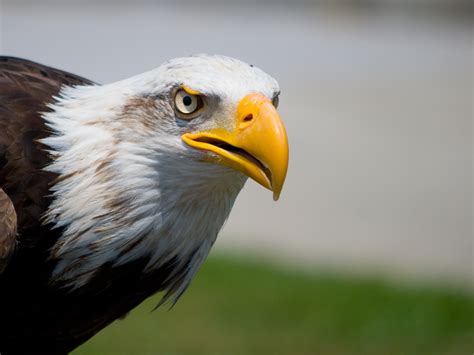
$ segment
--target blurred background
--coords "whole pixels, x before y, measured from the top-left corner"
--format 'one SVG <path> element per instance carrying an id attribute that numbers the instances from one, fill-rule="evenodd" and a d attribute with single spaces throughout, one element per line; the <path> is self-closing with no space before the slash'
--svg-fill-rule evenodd
<path id="1" fill-rule="evenodd" d="M 188 291 L 170 313 L 162 310 L 149 314 L 159 298 L 150 299 L 123 321 L 118 321 L 77 350 L 76 354 L 465 354 L 474 350 L 473 251 L 473 2 L 460 0 L 396 0 L 322 1 L 310 0 L 250 1 L 158 1 L 0 0 L 0 54 L 23 57 L 78 74 L 101 83 L 109 83 L 156 67 L 169 58 L 197 53 L 216 53 L 236 57 L 260 67 L 278 79 L 281 87 L 280 110 L 289 134 L 291 154 L 288 177 L 280 201 L 273 203 L 271 194 L 250 180 L 240 195 L 208 261 Z"/>

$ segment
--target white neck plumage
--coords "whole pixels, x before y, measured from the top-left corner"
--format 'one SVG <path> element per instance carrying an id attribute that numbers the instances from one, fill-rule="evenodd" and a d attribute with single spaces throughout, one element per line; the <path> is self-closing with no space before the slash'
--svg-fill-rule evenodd
<path id="1" fill-rule="evenodd" d="M 172 286 L 175 297 L 179 297 L 207 255 L 218 233 L 229 214 L 235 199 L 246 179 L 242 174 L 219 165 L 182 158 L 184 150 L 189 149 L 178 139 L 165 138 L 171 135 L 160 135 L 155 129 L 137 128 L 138 123 L 118 118 L 133 98 L 121 86 L 117 87 L 113 85 L 68 88 L 62 92 L 62 96 L 43 117 L 55 133 L 41 142 L 49 147 L 55 161 L 46 169 L 60 175 L 52 189 L 54 199 L 46 215 L 46 222 L 65 229 L 63 234 L 51 251 L 51 257 L 59 261 L 52 277 L 74 288 L 84 286 L 105 263 L 120 265 L 141 258 L 150 258 L 144 272 L 151 272 L 173 258 L 183 265 L 187 264 L 186 274 L 178 278 L 180 283 Z"/>

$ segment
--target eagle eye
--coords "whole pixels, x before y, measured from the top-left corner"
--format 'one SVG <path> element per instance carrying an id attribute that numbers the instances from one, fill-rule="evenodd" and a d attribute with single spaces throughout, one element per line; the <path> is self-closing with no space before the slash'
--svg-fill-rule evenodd
<path id="1" fill-rule="evenodd" d="M 179 89 L 176 93 L 174 98 L 175 108 L 178 114 L 184 118 L 188 118 L 198 111 L 203 107 L 203 101 L 200 95 L 195 95 L 189 93 L 183 89 Z"/>

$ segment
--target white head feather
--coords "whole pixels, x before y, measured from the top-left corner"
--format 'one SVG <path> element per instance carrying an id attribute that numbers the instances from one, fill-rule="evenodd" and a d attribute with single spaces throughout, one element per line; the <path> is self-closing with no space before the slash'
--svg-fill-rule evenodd
<path id="1" fill-rule="evenodd" d="M 192 125 L 231 124 L 238 101 L 251 92 L 259 92 L 271 98 L 278 89 L 277 82 L 261 70 L 238 60 L 222 56 L 199 55 L 171 60 L 154 70 L 112 84 L 64 88 L 44 118 L 55 134 L 41 141 L 49 147 L 54 160 L 47 170 L 58 174 L 59 178 L 52 188 L 54 199 L 46 215 L 46 221 L 64 229 L 64 233 L 52 250 L 52 257 L 59 260 L 53 278 L 75 288 L 84 286 L 101 266 L 107 263 L 122 265 L 130 261 L 145 257 L 150 259 L 143 272 L 152 272 L 175 257 L 178 262 L 176 266 L 176 283 L 169 286 L 175 298 L 182 293 L 207 255 L 230 211 L 237 195 L 247 178 L 243 174 L 224 166 L 203 161 L 203 153 L 182 143 L 181 136 Z M 207 95 L 219 97 L 221 104 L 208 122 L 182 122 L 174 116 L 169 94 L 174 87 L 183 84 Z"/>

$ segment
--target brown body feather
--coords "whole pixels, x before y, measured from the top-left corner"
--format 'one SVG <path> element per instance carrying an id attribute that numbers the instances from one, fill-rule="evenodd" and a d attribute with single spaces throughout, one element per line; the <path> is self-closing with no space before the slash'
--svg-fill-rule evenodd
<path id="1" fill-rule="evenodd" d="M 47 106 L 63 85 L 90 85 L 90 81 L 68 73 L 25 60 L 0 56 L 0 186 L 5 194 L 0 196 L 0 272 L 0 302 L 0 351 L 1 355 L 37 353 L 58 354 L 67 353 L 81 344 L 114 320 L 122 316 L 152 294 L 165 288 L 169 282 L 168 278 L 175 264 L 173 259 L 154 272 L 145 275 L 141 272 L 149 260 L 145 258 L 117 267 L 110 265 L 103 266 L 86 286 L 72 290 L 50 283 L 50 277 L 56 261 L 50 258 L 49 252 L 61 235 L 61 230 L 41 224 L 42 216 L 50 204 L 49 189 L 56 176 L 41 169 L 50 163 L 50 158 L 38 140 L 50 134 L 40 113 L 48 110 Z M 13 225 L 15 211 L 18 218 L 17 227 Z"/>

